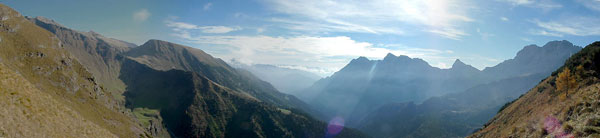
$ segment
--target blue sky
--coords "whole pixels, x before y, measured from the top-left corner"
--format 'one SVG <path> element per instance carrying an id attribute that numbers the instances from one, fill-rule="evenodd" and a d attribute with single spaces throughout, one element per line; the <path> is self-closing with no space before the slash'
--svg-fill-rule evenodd
<path id="1" fill-rule="evenodd" d="M 321 75 L 328 75 L 341 68 L 351 60 L 360 56 L 365 56 L 371 59 L 380 59 L 390 52 L 396 55 L 405 55 L 426 60 L 433 66 L 447 68 L 457 59 L 481 69 L 511 58 L 524 46 L 531 44 L 542 45 L 551 40 L 567 40 L 582 47 L 600 38 L 600 0 L 404 0 L 248 0 L 182 0 L 178 1 L 136 0 L 100 0 L 96 1 L 66 0 L 41 1 L 37 0 L 4 0 L 3 3 L 28 16 L 42 16 L 50 18 L 66 26 L 82 31 L 92 30 L 104 35 L 138 44 L 142 44 L 149 39 L 162 39 L 198 48 L 227 61 L 232 59 L 251 64 L 271 64 L 312 71 Z"/>

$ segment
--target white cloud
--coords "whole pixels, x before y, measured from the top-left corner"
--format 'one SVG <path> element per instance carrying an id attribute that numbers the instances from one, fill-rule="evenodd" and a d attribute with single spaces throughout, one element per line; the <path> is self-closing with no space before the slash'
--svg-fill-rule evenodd
<path id="1" fill-rule="evenodd" d="M 600 35 L 600 26 L 597 25 L 598 22 L 600 22 L 600 18 L 586 17 L 571 17 L 567 18 L 561 19 L 557 21 L 549 21 L 545 22 L 537 20 L 531 21 L 539 27 L 545 29 L 537 32 L 537 34 L 541 35 L 556 36 L 561 36 L 564 34 L 568 35 L 581 36 L 593 36 Z"/>
<path id="2" fill-rule="evenodd" d="M 198 30 L 203 33 L 212 33 L 216 34 L 229 33 L 229 32 L 241 30 L 242 28 L 238 26 L 231 27 L 223 26 L 200 26 L 183 22 L 178 22 L 167 20 L 166 22 L 168 27 L 171 27 L 174 31 L 181 32 L 189 33 L 189 32 L 194 30 Z"/>
<path id="3" fill-rule="evenodd" d="M 202 30 L 203 33 L 226 33 L 234 31 L 241 30 L 241 27 L 236 26 L 236 27 L 217 26 L 201 26 L 197 28 L 201 30 Z"/>
<path id="4" fill-rule="evenodd" d="M 292 29 L 329 32 L 336 31 L 370 33 L 378 34 L 383 33 L 392 33 L 397 34 L 403 30 L 401 27 L 412 29 L 416 28 L 425 32 L 429 32 L 453 39 L 459 39 L 467 34 L 460 29 L 460 24 L 474 21 L 467 14 L 470 8 L 467 2 L 460 0 L 403 0 L 399 1 L 381 0 L 355 1 L 325 0 L 267 0 L 267 4 L 274 11 L 295 16 L 282 20 L 274 20 L 290 24 L 287 28 Z"/>
<path id="5" fill-rule="evenodd" d="M 577 2 L 578 2 L 587 8 L 592 10 L 599 11 L 600 11 L 600 0 L 577 0 Z"/>
<path id="6" fill-rule="evenodd" d="M 503 0 L 510 3 L 514 5 L 524 5 L 533 4 L 534 2 L 534 0 Z"/>
<path id="7" fill-rule="evenodd" d="M 486 33 L 488 32 L 481 31 L 481 29 L 477 28 L 477 30 L 476 30 L 479 35 L 481 36 L 482 40 L 489 40 L 490 37 L 494 37 L 495 35 L 491 33 Z"/>
<path id="8" fill-rule="evenodd" d="M 533 42 L 533 40 L 528 38 L 522 37 L 521 40 L 529 42 Z"/>
<path id="9" fill-rule="evenodd" d="M 527 7 L 540 9 L 545 12 L 547 12 L 556 9 L 562 8 L 563 6 L 550 0 L 500 0 L 498 1 L 503 1 L 511 4 L 514 6 L 523 6 Z"/>
<path id="10" fill-rule="evenodd" d="M 133 13 L 133 20 L 138 21 L 144 21 L 148 19 L 151 15 L 151 13 L 146 9 L 142 9 Z"/>
<path id="11" fill-rule="evenodd" d="M 266 29 L 262 27 L 258 28 L 256 28 L 256 32 L 259 33 L 263 33 Z"/>
<path id="12" fill-rule="evenodd" d="M 531 29 L 530 34 L 537 35 L 547 36 L 558 37 L 562 37 L 563 35 L 558 33 L 550 32 L 543 30 L 532 30 Z"/>
<path id="13" fill-rule="evenodd" d="M 500 20 L 504 21 L 508 21 L 510 20 L 506 17 L 500 17 Z"/>
<path id="14" fill-rule="evenodd" d="M 208 11 L 206 10 L 210 10 L 210 8 L 211 8 L 213 4 L 211 3 L 207 3 L 203 6 L 203 10 Z"/>
<path id="15" fill-rule="evenodd" d="M 448 38 L 456 40 L 461 40 L 459 39 L 463 36 L 465 36 L 469 35 L 461 30 L 458 30 L 450 28 L 445 28 L 447 29 L 432 29 L 427 31 L 429 32 L 443 36 L 447 38 Z"/>

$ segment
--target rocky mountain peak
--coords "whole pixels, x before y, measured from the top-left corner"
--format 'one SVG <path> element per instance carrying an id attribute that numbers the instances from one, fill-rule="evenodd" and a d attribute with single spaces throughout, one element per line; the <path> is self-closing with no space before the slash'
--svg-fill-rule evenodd
<path id="1" fill-rule="evenodd" d="M 397 56 L 393 55 L 395 54 L 389 53 L 384 57 L 384 60 L 389 60 L 397 58 Z"/>
<path id="2" fill-rule="evenodd" d="M 42 16 L 32 17 L 27 16 L 24 18 L 26 18 L 30 20 L 34 20 L 44 23 L 57 26 L 61 27 L 65 27 L 66 29 L 66 27 L 58 23 L 53 20 Z"/>
<path id="3" fill-rule="evenodd" d="M 454 68 L 458 67 L 469 66 L 467 65 L 458 59 L 456 59 L 452 66 L 452 68 Z"/>

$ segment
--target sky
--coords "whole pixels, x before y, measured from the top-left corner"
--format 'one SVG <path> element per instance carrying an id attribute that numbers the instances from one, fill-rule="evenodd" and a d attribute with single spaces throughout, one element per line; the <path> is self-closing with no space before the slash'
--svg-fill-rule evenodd
<path id="1" fill-rule="evenodd" d="M 13 8 L 27 16 L 43 16 L 54 20 L 68 27 L 82 31 L 93 31 L 107 36 L 141 45 L 149 39 L 160 39 L 201 49 L 214 56 L 227 61 L 235 60 L 246 64 L 268 64 L 310 71 L 322 76 L 330 75 L 344 66 L 351 60 L 362 56 L 372 59 L 381 59 L 388 53 L 423 59 L 433 66 L 441 68 L 450 68 L 453 62 L 458 59 L 479 69 L 493 66 L 503 61 L 514 57 L 518 51 L 527 45 L 534 44 L 541 46 L 551 40 L 567 40 L 579 46 L 584 46 L 600 39 L 600 0 L 409 0 L 207 0 L 85 0 L 2 0 L 0 2 Z"/>

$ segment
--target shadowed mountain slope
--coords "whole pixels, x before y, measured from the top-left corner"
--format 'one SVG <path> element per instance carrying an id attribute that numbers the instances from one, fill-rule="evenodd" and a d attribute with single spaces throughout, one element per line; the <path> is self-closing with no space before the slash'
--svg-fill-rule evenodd
<path id="1" fill-rule="evenodd" d="M 212 57 L 201 50 L 164 41 L 158 40 L 149 40 L 148 42 L 138 47 L 132 49 L 126 53 L 128 57 L 138 62 L 146 65 L 154 69 L 166 71 L 166 70 L 175 69 L 194 72 L 228 88 L 246 93 L 254 97 L 263 102 L 286 108 L 297 108 L 309 112 L 313 112 L 304 102 L 291 95 L 281 93 L 275 89 L 272 85 L 267 82 L 261 80 L 249 72 L 244 70 L 240 70 L 233 68 L 220 59 Z"/>

